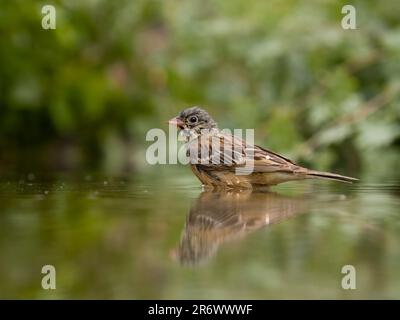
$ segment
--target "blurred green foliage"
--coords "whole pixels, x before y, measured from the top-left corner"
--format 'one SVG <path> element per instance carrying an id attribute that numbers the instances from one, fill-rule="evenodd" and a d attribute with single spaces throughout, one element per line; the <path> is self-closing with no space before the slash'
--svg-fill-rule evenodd
<path id="1" fill-rule="evenodd" d="M 203 105 L 218 121 L 222 127 L 255 128 L 257 142 L 305 162 L 313 162 L 322 169 L 344 164 L 351 170 L 361 165 L 369 152 L 378 153 L 397 152 L 400 133 L 400 2 L 395 0 L 371 1 L 351 1 L 357 11 L 357 30 L 344 30 L 341 26 L 341 9 L 348 1 L 323 0 L 303 1 L 265 1 L 215 0 L 211 1 L 145 0 L 57 0 L 51 1 L 16 0 L 0 2 L 0 161 L 4 163 L 24 160 L 30 163 L 35 156 L 52 164 L 71 165 L 121 163 L 121 168 L 130 167 L 145 159 L 135 156 L 145 145 L 145 132 L 152 127 L 166 127 L 164 122 L 188 105 Z M 41 29 L 41 7 L 46 4 L 54 4 L 57 10 L 57 30 Z"/>

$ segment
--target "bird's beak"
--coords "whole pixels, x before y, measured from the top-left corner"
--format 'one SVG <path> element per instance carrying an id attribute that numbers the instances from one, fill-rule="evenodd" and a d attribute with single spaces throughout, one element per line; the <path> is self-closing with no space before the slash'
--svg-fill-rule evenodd
<path id="1" fill-rule="evenodd" d="M 178 117 L 177 117 L 170 119 L 168 122 L 169 125 L 172 125 L 178 127 L 182 129 L 184 125 L 184 122 Z"/>

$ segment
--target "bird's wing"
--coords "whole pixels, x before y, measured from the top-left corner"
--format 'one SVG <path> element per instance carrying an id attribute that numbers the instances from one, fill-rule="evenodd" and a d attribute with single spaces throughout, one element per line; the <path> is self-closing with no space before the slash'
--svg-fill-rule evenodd
<path id="1" fill-rule="evenodd" d="M 195 164 L 200 164 L 218 170 L 234 169 L 238 167 L 243 167 L 249 164 L 250 161 L 253 162 L 254 172 L 294 171 L 301 168 L 290 160 L 272 151 L 258 146 L 247 144 L 244 140 L 232 135 L 225 134 L 221 133 L 210 135 L 204 135 L 197 138 L 188 143 L 187 148 L 190 163 Z"/>
<path id="2" fill-rule="evenodd" d="M 199 164 L 210 167 L 221 168 L 240 166 L 246 165 L 246 157 L 245 148 L 243 145 L 243 141 L 231 135 L 227 135 L 220 133 L 216 134 L 202 135 L 195 139 L 193 139 L 187 143 L 187 154 L 191 164 Z"/>
<path id="3" fill-rule="evenodd" d="M 248 149 L 247 156 L 248 154 L 249 159 L 254 159 L 254 172 L 271 172 L 275 171 L 290 172 L 301 172 L 302 168 L 289 159 L 278 154 L 272 151 L 258 146 L 254 146 L 254 150 Z M 253 154 L 250 153 L 253 152 Z"/>

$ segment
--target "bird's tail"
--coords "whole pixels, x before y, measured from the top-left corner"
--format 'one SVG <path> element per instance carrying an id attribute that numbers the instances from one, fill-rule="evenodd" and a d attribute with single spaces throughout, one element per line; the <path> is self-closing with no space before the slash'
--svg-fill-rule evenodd
<path id="1" fill-rule="evenodd" d="M 343 182 L 352 183 L 358 181 L 359 181 L 359 179 L 351 177 L 341 175 L 327 172 L 316 171 L 314 170 L 310 170 L 307 172 L 307 176 L 311 177 L 309 178 L 314 178 L 314 177 L 327 179 L 339 181 Z"/>

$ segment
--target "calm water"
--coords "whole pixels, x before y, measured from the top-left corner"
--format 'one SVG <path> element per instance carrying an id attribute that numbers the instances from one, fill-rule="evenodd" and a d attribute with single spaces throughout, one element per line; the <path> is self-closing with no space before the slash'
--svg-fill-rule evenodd
<path id="1" fill-rule="evenodd" d="M 166 173 L 133 175 L 128 177 L 110 177 L 102 175 L 61 175 L 53 177 L 40 173 L 3 179 L 0 183 L 0 298 L 121 298 L 126 299 L 149 298 L 254 298 L 258 299 L 283 298 L 400 298 L 400 184 L 394 181 L 385 184 L 363 183 L 352 185 L 329 182 L 295 182 L 282 185 L 267 192 L 202 192 L 198 182 L 184 169 Z M 41 289 L 42 265 L 54 265 L 57 273 L 57 290 Z M 343 290 L 341 286 L 342 275 L 341 270 L 344 265 L 353 265 L 356 270 L 356 290 Z"/>

